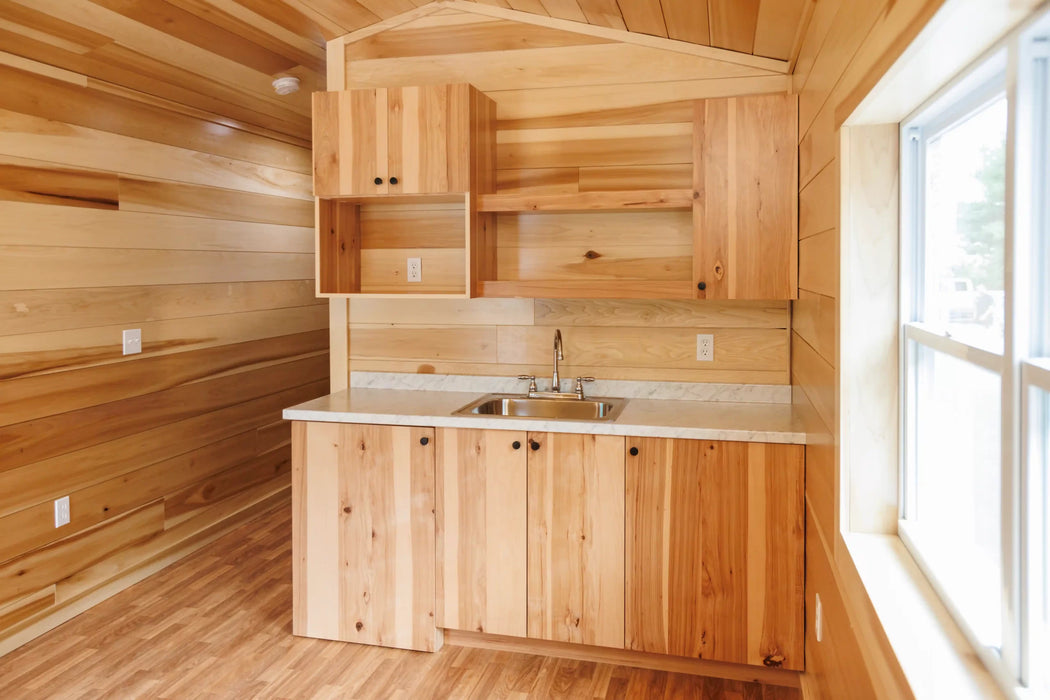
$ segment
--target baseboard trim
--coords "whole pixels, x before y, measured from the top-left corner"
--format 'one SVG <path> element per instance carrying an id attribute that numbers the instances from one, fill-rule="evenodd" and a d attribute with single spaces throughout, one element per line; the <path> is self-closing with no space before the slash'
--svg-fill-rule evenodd
<path id="1" fill-rule="evenodd" d="M 711 677 L 737 681 L 756 682 L 783 687 L 800 688 L 800 674 L 795 671 L 772 669 L 762 667 L 708 660 L 677 657 L 651 653 L 532 639 L 527 639 L 482 633 L 445 629 L 444 634 L 445 645 L 480 648 L 586 661 Z"/>

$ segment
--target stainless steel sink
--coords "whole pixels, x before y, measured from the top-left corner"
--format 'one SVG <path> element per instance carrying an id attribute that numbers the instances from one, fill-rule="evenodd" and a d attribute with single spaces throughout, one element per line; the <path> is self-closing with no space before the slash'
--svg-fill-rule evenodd
<path id="1" fill-rule="evenodd" d="M 625 404 L 625 399 L 599 397 L 580 399 L 571 394 L 566 394 L 564 398 L 525 397 L 512 394 L 489 394 L 455 411 L 453 415 L 478 415 L 498 417 L 594 421 L 606 421 L 616 419 Z"/>

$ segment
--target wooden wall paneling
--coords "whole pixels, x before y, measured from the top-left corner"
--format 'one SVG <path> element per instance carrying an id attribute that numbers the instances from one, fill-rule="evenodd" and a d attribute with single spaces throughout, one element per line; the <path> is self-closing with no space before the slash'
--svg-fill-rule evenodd
<path id="1" fill-rule="evenodd" d="M 308 254 L 177 250 L 104 249 L 43 246 L 0 245 L 0 290 L 118 286 L 139 286 L 153 284 L 202 283 L 305 279 L 312 277 L 313 259 Z"/>
<path id="2" fill-rule="evenodd" d="M 55 601 L 55 587 L 53 584 L 37 592 L 26 596 L 0 607 L 0 629 L 6 629 L 54 605 Z"/>
<path id="3" fill-rule="evenodd" d="M 236 344 L 76 370 L 68 373 L 32 376 L 8 381 L 4 398 L 0 403 L 0 426 L 105 403 L 170 388 L 234 370 L 245 369 L 256 363 L 283 358 L 283 353 L 312 346 L 318 334 L 326 335 L 321 330 Z"/>
<path id="4" fill-rule="evenodd" d="M 616 2 L 620 7 L 622 17 L 629 31 L 638 32 L 658 36 L 668 36 L 668 32 L 664 18 L 660 0 L 625 0 Z"/>
<path id="5" fill-rule="evenodd" d="M 435 456 L 434 429 L 312 423 L 292 435 L 303 443 L 293 448 L 293 508 L 304 516 L 293 541 L 293 633 L 300 635 L 429 651 L 441 648 L 440 632 L 435 628 Z"/>
<path id="6" fill-rule="evenodd" d="M 90 88 L 73 86 L 65 82 L 6 67 L 0 67 L 0 78 L 12 88 L 2 101 L 6 109 L 43 118 L 100 130 L 248 162 L 285 168 L 303 173 L 309 173 L 309 151 L 305 149 L 219 124 L 194 118 L 139 101 Z M 116 124 L 109 115 L 118 111 L 125 117 Z"/>
<path id="7" fill-rule="evenodd" d="M 623 109 L 690 99 L 702 99 L 752 94 L 787 93 L 790 86 L 790 77 L 779 75 L 683 80 L 631 84 L 629 90 L 618 84 L 586 86 L 554 87 L 538 89 L 517 89 L 508 87 L 498 90 L 485 91 L 496 101 L 499 120 L 529 119 L 558 116 L 605 109 Z"/>
<path id="8" fill-rule="evenodd" d="M 803 582 L 803 449 L 795 446 L 640 438 L 628 438 L 628 446 L 638 448 L 639 454 L 627 458 L 627 603 L 626 644 L 629 649 L 802 670 Z"/>
<path id="9" fill-rule="evenodd" d="M 222 220 L 242 221 L 301 227 L 312 227 L 314 223 L 313 211 L 309 201 L 281 196 L 272 196 L 222 188 L 206 187 L 166 181 L 152 181 L 121 177 L 119 187 L 120 211 L 154 213 Z"/>
<path id="10" fill-rule="evenodd" d="M 313 253 L 312 230 L 305 227 L 237 221 L 211 220 L 206 228 L 196 218 L 105 209 L 75 206 L 54 206 L 52 200 L 35 202 L 0 202 L 0 237 L 8 245 L 48 246 L 70 248 L 93 248 L 253 252 Z"/>
<path id="11" fill-rule="evenodd" d="M 157 501 L 97 528 L 80 534 L 0 565 L 0 603 L 6 603 L 19 597 L 46 587 L 104 559 L 107 555 L 128 545 L 163 530 L 163 504 Z"/>
<path id="12" fill-rule="evenodd" d="M 789 323 L 788 302 L 724 302 L 662 301 L 539 299 L 534 301 L 536 325 L 553 326 L 569 325 L 604 326 L 646 325 L 653 327 L 787 328 Z"/>
<path id="13" fill-rule="evenodd" d="M 432 21 L 417 21 L 347 44 L 346 59 L 353 62 L 360 60 L 462 53 L 475 53 L 607 43 L 611 40 L 550 28 L 504 20 L 476 21 L 479 16 L 460 13 L 453 25 L 451 19 L 436 26 Z M 449 30 L 455 30 L 456 42 L 448 42 Z"/>
<path id="14" fill-rule="evenodd" d="M 838 299 L 839 293 L 839 230 L 838 227 L 813 235 L 799 241 L 798 263 L 799 267 L 799 288 Z"/>
<path id="15" fill-rule="evenodd" d="M 41 118 L 4 109 L 0 113 L 7 127 L 0 135 L 0 152 L 10 156 L 62 163 L 82 168 L 160 179 L 170 178 L 172 172 L 178 171 L 182 181 L 194 184 L 239 189 L 264 194 L 305 199 L 310 195 L 309 177 L 299 172 L 241 161 L 232 161 L 227 158 L 69 124 L 57 129 L 54 123 Z"/>
<path id="16" fill-rule="evenodd" d="M 557 129 L 544 129 L 501 131 L 497 134 L 497 169 L 514 169 L 682 164 L 691 161 L 693 128 L 689 123 L 628 126 L 568 127 Z"/>
<path id="17" fill-rule="evenodd" d="M 437 429 L 437 517 L 439 601 L 439 627 L 522 637 L 526 636 L 527 568 L 527 441 L 525 432 L 487 430 Z"/>
<path id="18" fill-rule="evenodd" d="M 40 168 L 22 165 L 0 164 L 0 199 L 10 201 L 112 210 L 116 210 L 119 205 L 119 177 L 113 174 L 54 168 Z"/>
<path id="19" fill-rule="evenodd" d="M 141 321 L 157 321 L 289 307 L 302 307 L 320 303 L 314 296 L 312 280 L 289 280 L 234 283 L 193 284 L 36 290 L 16 290 L 0 292 L 0 336 L 44 332 L 109 325 L 124 325 Z"/>
<path id="20" fill-rule="evenodd" d="M 285 481 L 290 473 L 291 462 L 286 443 L 279 449 L 272 450 L 188 486 L 165 497 L 165 526 L 169 529 L 199 513 L 206 512 L 225 500 L 261 485 Z"/>
<path id="21" fill-rule="evenodd" d="M 626 26 L 616 0 L 577 0 L 588 22 L 594 25 L 616 29 L 625 30 Z"/>
<path id="22" fill-rule="evenodd" d="M 41 503 L 163 461 L 178 465 L 181 455 L 221 442 L 258 424 L 279 417 L 282 408 L 320 395 L 324 382 L 314 381 L 297 388 L 186 419 L 154 427 L 108 441 L 82 447 L 64 445 L 46 456 L 0 471 L 0 480 L 6 489 L 0 504 L 0 514 L 6 515 Z M 227 419 L 229 424 L 216 424 Z"/>
<path id="23" fill-rule="evenodd" d="M 528 472 L 528 637 L 622 648 L 624 641 L 624 437 L 610 436 L 529 433 Z"/>
<path id="24" fill-rule="evenodd" d="M 840 197 L 840 170 L 838 158 L 829 163 L 805 185 L 801 186 L 799 193 L 799 235 L 800 239 L 835 228 L 839 225 Z"/>
<path id="25" fill-rule="evenodd" d="M 418 81 L 426 84 L 449 83 L 469 83 L 486 93 L 506 89 L 509 75 L 518 89 L 556 88 L 664 81 L 765 77 L 776 73 L 740 65 L 648 47 L 619 43 L 584 44 L 577 46 L 560 46 L 504 51 L 406 56 L 356 59 L 350 55 L 349 88 L 374 88 L 382 86 L 406 86 Z M 559 71 L 558 67 L 572 65 L 573 71 Z"/>

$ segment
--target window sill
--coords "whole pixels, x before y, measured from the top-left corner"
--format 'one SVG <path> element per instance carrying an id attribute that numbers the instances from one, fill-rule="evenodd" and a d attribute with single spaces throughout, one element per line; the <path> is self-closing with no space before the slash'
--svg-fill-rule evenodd
<path id="1" fill-rule="evenodd" d="M 949 698 L 961 700 L 967 698 L 1001 698 L 1005 697 L 993 678 L 980 661 L 921 572 L 898 536 L 843 533 L 843 541 L 897 661 L 916 699 Z"/>

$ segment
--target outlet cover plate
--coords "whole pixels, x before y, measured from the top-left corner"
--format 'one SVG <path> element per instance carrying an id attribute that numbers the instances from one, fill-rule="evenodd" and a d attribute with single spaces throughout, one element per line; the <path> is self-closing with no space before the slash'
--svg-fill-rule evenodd
<path id="1" fill-rule="evenodd" d="M 70 523 L 70 500 L 69 496 L 65 496 L 54 501 L 54 515 L 56 528 L 66 525 Z"/>
<path id="2" fill-rule="evenodd" d="M 713 334 L 696 334 L 697 344 L 697 361 L 713 361 L 714 357 L 714 338 Z"/>
<path id="3" fill-rule="evenodd" d="M 407 259 L 407 282 L 422 282 L 421 267 L 421 258 L 416 257 Z"/>
<path id="4" fill-rule="evenodd" d="M 130 329 L 122 331 L 123 355 L 137 354 L 142 352 L 141 329 Z"/>

